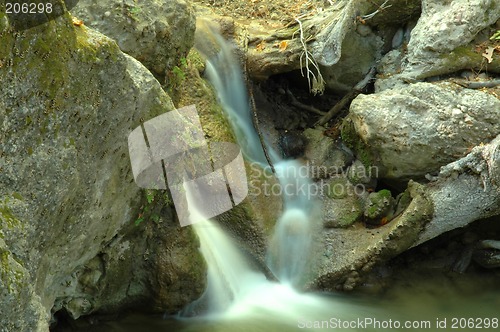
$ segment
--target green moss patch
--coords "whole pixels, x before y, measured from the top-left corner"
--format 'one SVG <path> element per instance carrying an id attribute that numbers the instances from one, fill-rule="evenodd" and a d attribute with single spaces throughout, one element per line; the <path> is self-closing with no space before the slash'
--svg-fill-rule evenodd
<path id="1" fill-rule="evenodd" d="M 345 145 L 355 152 L 357 159 L 359 159 L 367 169 L 370 169 L 375 163 L 376 158 L 370 151 L 364 142 L 358 137 L 352 121 L 349 117 L 346 117 L 343 122 L 341 126 L 341 138 Z"/>

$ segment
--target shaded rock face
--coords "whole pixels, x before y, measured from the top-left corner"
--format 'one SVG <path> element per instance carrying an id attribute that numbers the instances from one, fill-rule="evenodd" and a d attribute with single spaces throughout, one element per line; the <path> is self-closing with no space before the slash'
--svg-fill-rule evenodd
<path id="1" fill-rule="evenodd" d="M 206 266 L 198 251 L 198 241 L 190 228 L 179 228 L 178 221 L 173 218 L 173 208 L 163 207 L 155 221 L 148 219 L 138 227 L 131 223 L 124 225 L 117 234 L 94 258 L 79 266 L 64 279 L 65 291 L 54 301 L 53 314 L 62 309 L 74 319 L 92 313 L 111 314 L 140 306 L 141 310 L 160 313 L 168 312 L 173 313 L 177 312 L 203 292 L 205 285 L 204 275 Z"/>
<path id="2" fill-rule="evenodd" d="M 363 143 L 355 148 L 358 155 L 370 156 L 368 162 L 381 168 L 380 177 L 395 179 L 423 178 L 427 173 L 437 172 L 441 167 L 467 154 L 471 148 L 479 144 L 488 142 L 500 132 L 500 101 L 492 95 L 479 91 L 464 89 L 453 84 L 416 83 L 409 86 L 385 91 L 371 95 L 360 95 L 352 103 L 347 121 L 353 125 L 344 127 L 343 137 L 353 134 Z"/>
<path id="3" fill-rule="evenodd" d="M 341 57 L 337 63 L 331 66 L 325 67 L 321 67 L 321 71 L 327 88 L 335 92 L 344 93 L 350 91 L 357 83 L 363 79 L 370 69 L 381 56 L 381 47 L 383 43 L 380 37 L 375 35 L 368 26 L 361 25 L 364 29 L 348 33 L 343 41 Z"/>
<path id="4" fill-rule="evenodd" d="M 161 77 L 165 76 L 165 72 L 177 65 L 178 59 L 186 56 L 194 41 L 195 20 L 194 13 L 184 0 L 155 0 L 142 2 L 114 0 L 80 0 L 76 6 L 71 10 L 72 14 L 83 20 L 85 24 L 114 39 L 122 51 L 132 56 L 141 62 L 157 76 Z"/>
<path id="5" fill-rule="evenodd" d="M 131 222 L 137 218 L 141 201 L 141 191 L 133 181 L 128 154 L 127 139 L 129 133 L 142 122 L 174 108 L 169 98 L 155 79 L 138 61 L 122 53 L 112 40 L 84 26 L 73 26 L 70 15 L 63 15 L 56 20 L 23 32 L 14 32 L 9 27 L 4 13 L 0 11 L 0 156 L 0 240 L 1 274 L 0 293 L 2 305 L 0 309 L 0 326 L 7 331 L 47 331 L 51 310 L 65 307 L 74 317 L 107 308 L 115 308 L 121 304 L 148 298 L 148 289 L 162 289 L 162 294 L 153 307 L 174 310 L 186 303 L 202 288 L 195 287 L 194 293 L 185 294 L 187 286 L 203 284 L 202 266 L 195 239 L 189 230 L 178 230 L 160 240 L 156 234 L 148 236 L 147 229 L 132 235 L 126 235 Z M 153 271 L 134 272 L 150 263 Z M 167 214 L 162 218 L 166 222 L 175 218 Z M 159 263 L 146 262 L 154 256 Z M 169 268 L 158 273 L 159 265 Z M 161 251 L 167 243 L 172 248 Z M 150 275 L 143 279 L 142 273 Z"/>

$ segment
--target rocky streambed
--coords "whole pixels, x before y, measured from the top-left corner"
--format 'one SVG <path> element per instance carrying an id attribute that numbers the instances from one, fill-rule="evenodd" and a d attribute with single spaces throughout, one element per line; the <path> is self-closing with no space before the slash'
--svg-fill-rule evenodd
<path id="1" fill-rule="evenodd" d="M 146 120 L 179 107 L 196 104 L 206 138 L 210 141 L 235 141 L 217 102 L 215 93 L 204 77 L 204 57 L 218 52 L 209 29 L 214 26 L 236 46 L 254 103 L 258 129 L 284 157 L 299 159 L 316 186 L 322 209 L 309 273 L 303 285 L 306 289 L 333 290 L 373 289 L 388 283 L 387 266 L 393 275 L 409 261 L 453 271 L 496 271 L 500 249 L 497 225 L 500 212 L 500 37 L 500 3 L 490 0 L 435 2 L 426 0 L 399 2 L 346 1 L 271 2 L 223 4 L 200 1 L 93 1 L 81 0 L 67 13 L 47 23 L 25 30 L 16 29 L 0 6 L 0 325 L 3 331 L 45 331 L 62 316 L 74 319 L 91 315 L 113 315 L 131 309 L 154 313 L 175 313 L 204 292 L 206 267 L 198 251 L 198 240 L 189 227 L 180 228 L 169 192 L 140 190 L 133 181 L 126 140 L 130 132 Z M 241 248 L 262 268 L 270 234 L 283 206 L 279 195 L 264 195 L 264 189 L 277 181 L 247 164 L 248 177 L 254 182 L 246 201 L 217 219 L 238 241 Z M 432 238 L 449 244 L 437 249 Z M 453 256 L 453 260 L 442 262 L 443 256 Z"/>

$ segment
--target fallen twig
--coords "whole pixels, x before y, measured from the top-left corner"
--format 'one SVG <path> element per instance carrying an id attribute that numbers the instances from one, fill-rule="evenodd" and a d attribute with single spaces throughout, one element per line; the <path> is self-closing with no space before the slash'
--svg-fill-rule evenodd
<path id="1" fill-rule="evenodd" d="M 320 115 L 326 115 L 326 112 L 321 111 L 316 108 L 313 106 L 308 105 L 304 104 L 297 100 L 290 90 L 288 89 L 286 89 L 286 93 L 289 98 L 290 98 L 291 102 L 290 104 L 301 109 Z"/>
<path id="2" fill-rule="evenodd" d="M 500 85 L 500 79 L 491 79 L 493 80 L 479 82 L 471 81 L 456 79 L 451 79 L 452 82 L 457 84 L 466 88 L 473 89 L 488 88 L 492 88 L 497 86 Z"/>
<path id="3" fill-rule="evenodd" d="M 354 86 L 354 88 L 348 93 L 337 103 L 319 120 L 315 124 L 314 126 L 324 125 L 326 123 L 341 110 L 360 93 L 365 87 L 372 79 L 375 73 L 375 67 L 372 67 L 364 78 Z"/>

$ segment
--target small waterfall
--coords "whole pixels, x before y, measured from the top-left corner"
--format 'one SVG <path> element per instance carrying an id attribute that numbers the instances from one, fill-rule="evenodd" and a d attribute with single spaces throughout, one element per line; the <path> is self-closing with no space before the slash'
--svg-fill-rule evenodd
<path id="1" fill-rule="evenodd" d="M 296 286 L 300 285 L 301 279 L 303 277 L 308 264 L 311 247 L 313 227 L 312 220 L 314 213 L 315 203 L 310 191 L 312 184 L 306 173 L 302 175 L 300 162 L 293 160 L 279 161 L 275 166 L 276 174 L 282 188 L 284 204 L 284 210 L 282 215 L 277 222 L 269 247 L 267 260 L 270 270 L 283 282 Z"/>
<path id="2" fill-rule="evenodd" d="M 263 274 L 253 271 L 232 241 L 218 226 L 209 221 L 194 224 L 193 226 L 200 239 L 202 252 L 208 264 L 208 286 L 203 297 L 186 310 L 193 311 L 193 306 L 208 306 L 208 317 L 228 318 L 241 317 L 249 314 L 270 313 L 280 317 L 296 318 L 307 312 L 312 317 L 322 313 L 327 305 L 324 298 L 297 293 L 292 286 L 299 284 L 307 266 L 312 239 L 312 219 L 315 207 L 310 193 L 311 183 L 298 161 L 288 160 L 280 160 L 279 154 L 270 147 L 266 147 L 273 161 L 277 177 L 282 188 L 284 204 L 284 210 L 275 227 L 275 231 L 270 243 L 267 261 L 271 270 L 282 283 L 280 284 L 268 281 Z M 221 37 L 215 36 L 221 49 L 217 56 L 207 60 L 206 73 L 216 90 L 223 109 L 246 159 L 259 165 L 263 168 L 269 167 L 259 138 L 253 126 L 251 112 L 245 86 L 239 66 L 232 54 L 232 50 Z M 203 218 L 197 214 L 195 202 L 190 202 L 189 206 L 192 217 Z"/>
<path id="3" fill-rule="evenodd" d="M 206 66 L 206 74 L 209 79 L 216 90 L 223 110 L 236 136 L 238 144 L 247 160 L 257 163 L 263 166 L 267 165 L 267 161 L 257 133 L 253 126 L 252 115 L 246 88 L 244 83 L 239 65 L 232 54 L 232 50 L 220 36 L 214 35 L 222 49 L 217 56 L 208 60 Z"/>
<path id="4" fill-rule="evenodd" d="M 274 164 L 275 171 L 283 192 L 284 208 L 283 214 L 277 222 L 274 235 L 271 240 L 267 261 L 271 270 L 281 282 L 298 285 L 306 267 L 311 245 L 311 235 L 312 229 L 311 220 L 314 210 L 313 199 L 310 194 L 311 183 L 307 176 L 307 172 L 301 172 L 301 166 L 298 161 L 290 160 L 281 160 L 278 153 L 269 146 L 265 146 Z M 253 125 L 249 101 L 239 65 L 232 53 L 232 49 L 228 45 L 221 37 L 216 35 L 215 37 L 221 49 L 217 56 L 208 60 L 206 70 L 207 76 L 217 91 L 219 100 L 236 136 L 238 142 L 247 160 L 259 164 L 262 168 L 269 167 L 258 135 Z"/>
<path id="5" fill-rule="evenodd" d="M 206 261 L 208 266 L 207 285 L 206 291 L 200 299 L 184 310 L 182 314 L 188 316 L 199 313 L 200 310 L 211 315 L 220 314 L 227 310 L 233 302 L 238 302 L 251 289 L 254 284 L 265 282 L 265 276 L 252 270 L 238 248 L 232 241 L 220 228 L 217 224 L 209 220 L 202 215 L 200 213 L 193 195 L 189 192 L 189 188 L 185 187 L 188 206 L 190 212 L 189 217 L 193 227 L 200 240 L 200 250 Z"/>

